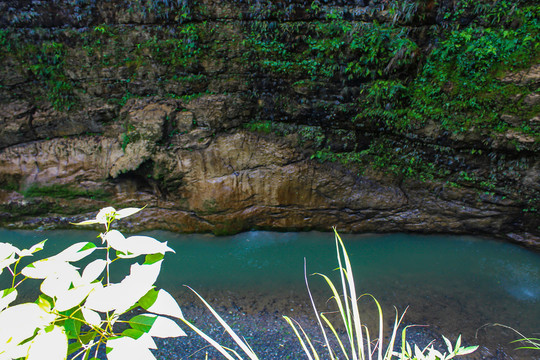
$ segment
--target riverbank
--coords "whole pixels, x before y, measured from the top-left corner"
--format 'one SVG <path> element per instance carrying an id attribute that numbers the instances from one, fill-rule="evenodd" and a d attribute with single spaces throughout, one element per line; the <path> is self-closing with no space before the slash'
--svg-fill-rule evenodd
<path id="1" fill-rule="evenodd" d="M 237 294 L 230 292 L 209 293 L 207 299 L 231 327 L 251 346 L 260 359 L 274 360 L 289 359 L 306 359 L 300 344 L 289 325 L 285 321 L 282 316 L 287 315 L 298 321 L 319 349 L 321 355 L 325 358 L 324 342 L 307 296 L 285 295 L 279 299 L 259 294 L 255 297 L 247 294 Z M 538 352 L 522 350 L 514 350 L 514 345 L 508 343 L 516 338 L 515 334 L 498 327 L 489 327 L 479 330 L 477 336 L 471 335 L 466 328 L 463 335 L 463 342 L 466 346 L 480 345 L 475 353 L 459 358 L 465 360 L 539 360 L 540 356 Z M 158 350 L 154 352 L 157 358 L 171 360 L 204 359 L 208 352 L 208 359 L 218 359 L 222 358 L 207 342 L 187 329 L 188 337 L 169 339 L 157 339 Z M 459 333 L 436 325 L 417 322 L 419 313 L 413 309 L 409 309 L 400 329 L 395 350 L 399 350 L 401 342 L 401 328 L 408 325 L 419 325 L 407 329 L 407 341 L 422 348 L 431 343 L 441 352 L 446 351 L 442 334 L 455 343 Z M 193 295 L 186 291 L 178 300 L 187 319 L 221 344 L 241 352 L 224 330 L 212 316 Z M 375 308 L 360 308 L 363 323 L 367 325 L 373 338 L 378 330 Z M 393 314 L 387 310 L 385 320 L 385 347 L 387 343 L 393 320 Z M 319 296 L 318 308 L 322 311 L 332 310 L 330 301 L 322 301 Z M 331 338 L 332 347 L 337 350 L 339 346 L 335 340 Z"/>

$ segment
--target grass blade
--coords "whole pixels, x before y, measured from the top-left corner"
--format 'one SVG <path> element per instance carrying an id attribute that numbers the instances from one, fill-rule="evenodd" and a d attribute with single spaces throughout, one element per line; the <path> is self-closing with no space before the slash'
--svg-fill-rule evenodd
<path id="1" fill-rule="evenodd" d="M 325 322 L 327 325 L 331 330 L 339 344 L 343 354 L 345 356 L 346 360 L 349 360 L 349 358 L 347 354 L 347 352 L 338 334 L 333 325 L 327 318 L 324 313 L 321 313 L 321 317 Z"/>
<path id="2" fill-rule="evenodd" d="M 237 360 L 229 354 L 221 345 L 207 335 L 195 326 L 185 319 L 181 318 L 182 321 L 189 327 L 209 343 L 217 350 L 226 358 L 229 360 Z M 240 360 L 241 360 L 241 357 L 237 354 L 236 354 Z"/>
<path id="3" fill-rule="evenodd" d="M 293 319 L 292 319 L 287 316 L 283 316 L 283 317 L 292 328 L 302 347 L 309 360 L 314 360 L 313 357 L 317 360 L 319 360 L 319 357 L 316 351 L 309 338 L 299 323 Z M 295 324 L 293 323 L 296 323 L 298 327 L 302 332 L 302 333 L 309 345 L 313 355 L 314 356 L 312 357 L 310 352 L 297 329 Z"/>
<path id="4" fill-rule="evenodd" d="M 211 306 L 208 302 L 206 302 L 202 296 L 198 294 L 195 290 L 187 286 L 190 290 L 194 292 L 204 304 L 210 311 L 227 332 L 240 347 L 250 359 L 254 360 L 258 360 L 257 356 L 251 349 L 230 327 L 219 315 Z"/>
<path id="5" fill-rule="evenodd" d="M 362 328 L 358 306 L 355 284 L 350 261 L 346 250 L 342 240 L 337 232 L 336 227 L 334 230 L 336 241 L 336 245 L 338 248 L 338 260 L 343 285 L 346 304 L 351 300 L 352 316 L 352 320 L 354 324 L 350 331 L 353 359 L 357 359 L 356 351 L 354 345 L 353 334 L 356 334 L 356 343 L 359 349 L 360 359 L 365 359 Z M 345 268 L 343 269 L 339 248 L 343 254 L 343 260 L 345 264 Z M 350 325 L 350 313 L 348 312 L 349 320 Z M 349 293 L 349 299 L 347 299 L 347 293 Z M 349 310 L 347 305 L 347 311 Z"/>
<path id="6" fill-rule="evenodd" d="M 304 276 L 306 285 L 312 306 L 313 307 L 316 318 L 319 325 L 327 347 L 329 352 L 330 358 L 330 359 L 334 360 L 334 356 L 330 345 L 328 341 L 327 335 L 321 320 L 317 309 L 310 289 L 308 280 L 307 276 L 306 261 L 304 258 Z M 304 330 L 301 327 L 302 331 Z"/>

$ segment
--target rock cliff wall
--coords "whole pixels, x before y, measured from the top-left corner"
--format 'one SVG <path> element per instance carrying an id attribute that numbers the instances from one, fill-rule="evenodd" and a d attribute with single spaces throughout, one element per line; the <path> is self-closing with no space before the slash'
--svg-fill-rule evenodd
<path id="1" fill-rule="evenodd" d="M 502 236 L 534 246 L 540 244 L 538 211 L 540 187 L 539 132 L 540 102 L 539 31 L 535 21 L 540 11 L 535 2 L 467 1 L 201 1 L 56 0 L 52 1 L 0 1 L 0 222 L 5 226 L 63 226 L 104 206 L 149 206 L 143 215 L 128 225 L 135 229 L 162 228 L 178 231 L 210 231 L 221 234 L 251 229 L 327 229 L 334 225 L 344 231 L 396 231 L 472 233 Z"/>

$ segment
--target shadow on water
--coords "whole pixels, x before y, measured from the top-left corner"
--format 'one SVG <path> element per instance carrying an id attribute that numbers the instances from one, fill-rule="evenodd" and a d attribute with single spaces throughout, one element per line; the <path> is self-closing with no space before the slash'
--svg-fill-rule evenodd
<path id="1" fill-rule="evenodd" d="M 511 244 L 467 236 L 425 236 L 402 234 L 386 235 L 344 235 L 359 291 L 372 293 L 382 303 L 387 319 L 393 318 L 393 305 L 401 312 L 408 307 L 406 322 L 427 325 L 454 339 L 460 332 L 469 344 L 480 343 L 494 356 L 495 348 L 510 354 L 515 359 L 532 357 L 512 350 L 514 346 L 507 343 L 517 336 L 503 329 L 483 326 L 488 323 L 503 323 L 531 336 L 540 330 L 540 255 Z M 144 233 L 168 243 L 177 253 L 167 256 L 157 285 L 175 294 L 182 306 L 193 306 L 195 301 L 183 285 L 188 284 L 202 294 L 219 309 L 253 315 L 262 313 L 310 316 L 311 310 L 305 288 L 303 270 L 305 258 L 309 275 L 318 272 L 335 276 L 336 258 L 333 234 L 316 232 L 294 233 L 251 232 L 225 237 L 216 237 L 209 235 L 181 235 L 159 230 Z M 0 230 L 0 241 L 9 241 L 21 246 L 29 246 L 45 238 L 49 238 L 44 255 L 57 253 L 72 242 L 97 240 L 95 231 L 49 231 L 41 232 Z M 321 279 L 315 276 L 309 276 L 315 295 L 323 310 L 326 305 L 329 294 Z M 366 301 L 364 317 L 366 322 L 375 321 L 375 306 Z M 126 266 L 120 272 L 128 271 Z"/>

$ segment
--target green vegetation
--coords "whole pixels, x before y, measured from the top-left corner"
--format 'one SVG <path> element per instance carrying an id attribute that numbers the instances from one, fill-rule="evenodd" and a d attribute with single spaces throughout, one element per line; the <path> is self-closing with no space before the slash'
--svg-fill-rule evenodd
<path id="1" fill-rule="evenodd" d="M 146 47 L 150 50 L 152 57 L 162 64 L 175 69 L 184 69 L 194 66 L 198 61 L 197 57 L 201 50 L 197 44 L 199 38 L 198 31 L 198 26 L 193 24 L 188 24 L 177 27 L 174 33 L 179 37 L 171 38 L 159 39 L 155 36 L 148 41 L 137 46 L 142 52 Z"/>
<path id="2" fill-rule="evenodd" d="M 540 5 L 514 9 L 511 20 L 520 22 L 519 28 L 510 28 L 507 15 L 497 22 L 491 21 L 489 26 L 476 22 L 465 28 L 456 28 L 443 32 L 439 44 L 430 54 L 419 76 L 411 84 L 411 107 L 424 119 L 435 119 L 445 128 L 454 131 L 465 131 L 473 127 L 484 127 L 494 131 L 503 131 L 510 126 L 502 122 L 499 116 L 504 113 L 523 115 L 510 96 L 517 93 L 528 94 L 536 90 L 524 86 L 509 85 L 500 79 L 507 70 L 514 71 L 525 68 L 540 58 L 540 24 L 538 20 L 540 13 Z M 482 16 L 488 17 L 492 14 L 491 10 L 481 11 Z M 519 127 L 523 131 L 530 133 L 530 129 Z M 505 1 L 499 1 L 499 6 Z M 537 137 L 539 132 L 533 132 Z"/>
<path id="3" fill-rule="evenodd" d="M 249 51 L 244 56 L 245 61 L 258 66 L 277 76 L 292 76 L 296 80 L 324 81 L 329 79 L 344 78 L 350 81 L 370 79 L 374 79 L 384 74 L 397 73 L 405 66 L 410 64 L 414 54 L 419 48 L 404 30 L 375 22 L 371 24 L 343 20 L 341 14 L 329 13 L 323 21 L 288 23 L 276 23 L 264 21 L 255 21 L 250 25 L 244 44 Z M 305 32 L 310 35 L 304 37 Z"/>
<path id="4" fill-rule="evenodd" d="M 40 42 L 34 42 L 29 39 L 21 39 L 14 29 L 8 29 L 0 30 L 0 59 L 12 59 L 16 61 L 24 72 L 29 72 L 33 81 L 36 81 L 42 89 L 35 89 L 33 95 L 39 100 L 44 95 L 54 108 L 61 111 L 68 110 L 74 106 L 76 102 L 73 91 L 73 82 L 66 76 L 65 69 L 66 48 L 64 44 L 55 40 L 44 40 Z"/>
<path id="5" fill-rule="evenodd" d="M 401 177 L 423 180 L 441 180 L 452 186 L 467 186 L 491 193 L 507 194 L 529 165 L 527 157 L 509 157 L 492 146 L 503 140 L 517 151 L 537 151 L 535 147 L 516 140 L 505 140 L 503 135 L 510 130 L 527 138 L 528 144 L 537 143 L 540 138 L 540 128 L 529 120 L 540 112 L 540 104 L 528 105 L 522 100 L 538 91 L 533 84 L 506 81 L 506 75 L 528 68 L 540 59 L 540 6 L 530 1 L 463 1 L 449 7 L 439 4 L 436 10 L 441 22 L 422 30 L 423 34 L 403 25 L 413 21 L 420 23 L 435 15 L 426 1 L 391 1 L 368 9 L 365 15 L 373 19 L 378 11 L 388 11 L 391 17 L 367 22 L 355 19 L 344 9 L 325 7 L 315 0 L 307 11 L 311 16 L 310 20 L 290 22 L 273 20 L 288 17 L 287 10 L 269 2 L 252 5 L 253 21 L 246 23 L 244 45 L 248 50 L 242 59 L 254 72 L 275 79 L 283 91 L 300 94 L 301 99 L 295 103 L 288 97 L 276 99 L 274 103 L 278 109 L 303 108 L 308 102 L 317 118 L 304 119 L 322 131 L 300 133 L 301 127 L 296 127 L 302 143 L 314 148 L 312 158 L 321 161 L 340 162 L 361 171 L 372 168 Z M 289 114 L 282 110 L 276 115 L 281 119 L 270 121 L 263 117 L 247 125 L 247 129 L 280 135 L 288 134 L 282 128 L 291 127 Z M 321 88 L 327 89 L 329 84 L 341 84 L 341 94 L 331 93 L 334 101 L 321 101 Z M 354 146 L 336 146 L 336 139 L 353 138 Z M 435 129 L 433 138 L 419 143 L 427 128 Z M 487 173 L 476 166 L 480 162 L 491 164 Z M 529 204 L 537 196 L 528 188 L 526 197 Z M 358 133 L 366 135 L 370 142 L 360 143 Z M 453 144 L 468 138 L 476 140 L 467 140 L 459 150 Z M 348 136 L 335 136 L 342 129 Z M 425 43 L 426 33 L 431 43 Z"/>
<path id="6" fill-rule="evenodd" d="M 110 197 L 109 193 L 101 189 L 87 190 L 77 189 L 64 185 L 42 185 L 32 184 L 21 192 L 24 196 L 29 198 L 46 196 L 54 198 L 70 199 L 81 198 L 81 197 L 99 200 L 106 200 Z"/>
<path id="7" fill-rule="evenodd" d="M 218 209 L 217 207 L 217 203 L 215 199 L 216 198 L 211 198 L 204 200 L 202 205 L 203 209 L 204 210 L 200 213 L 207 214 L 212 214 L 216 213 Z"/>

